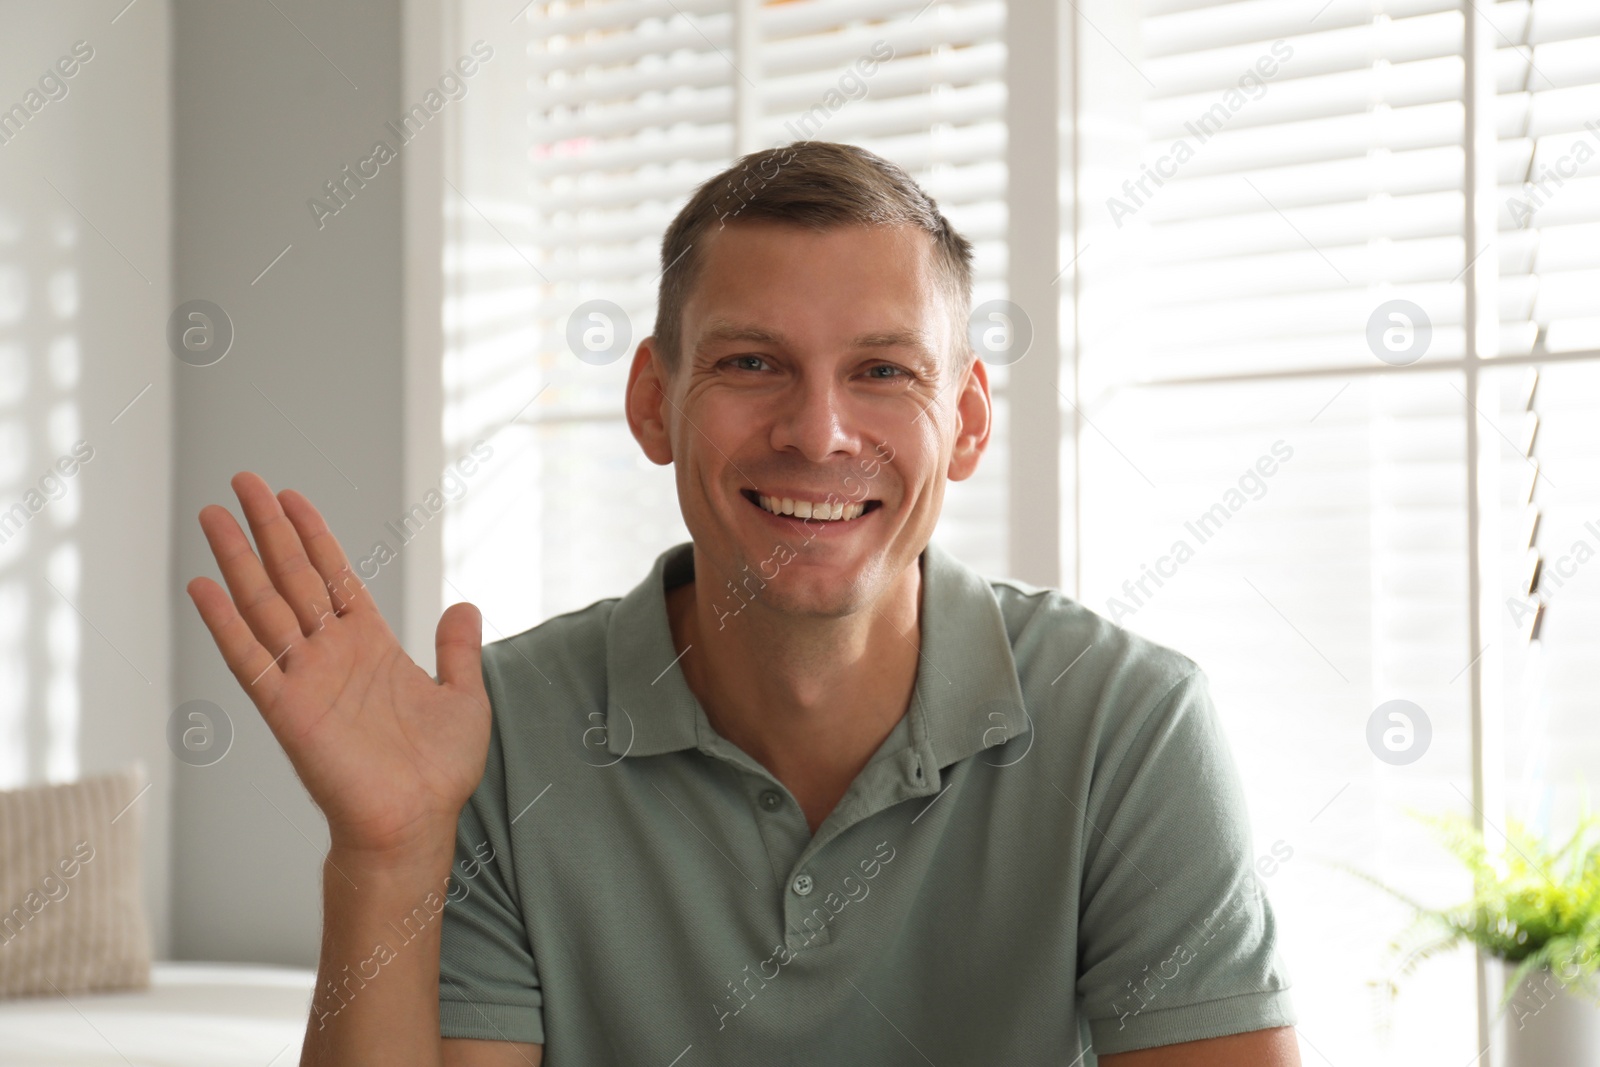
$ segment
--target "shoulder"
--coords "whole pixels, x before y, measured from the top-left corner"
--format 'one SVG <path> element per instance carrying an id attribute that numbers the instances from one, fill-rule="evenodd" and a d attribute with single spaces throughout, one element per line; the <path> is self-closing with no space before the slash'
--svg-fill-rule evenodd
<path id="1" fill-rule="evenodd" d="M 1034 586 L 1017 580 L 986 578 L 1004 621 L 1020 676 L 1026 681 L 1032 675 L 1049 672 L 1048 684 L 1060 685 L 1076 674 L 1119 688 L 1129 697 L 1140 693 L 1160 695 L 1201 672 L 1198 664 L 1183 653 L 1142 636 L 1112 622 L 1057 589 Z M 1055 663 L 1062 674 L 1049 673 Z"/>
<path id="2" fill-rule="evenodd" d="M 567 706 L 596 702 L 604 708 L 608 628 L 618 598 L 608 598 L 568 613 L 551 618 L 527 630 L 485 645 L 482 657 L 485 679 L 496 720 L 523 717 L 533 708 L 557 699 Z"/>
<path id="3" fill-rule="evenodd" d="M 1095 752 L 1097 763 L 1116 762 L 1156 720 L 1183 711 L 1204 698 L 1206 678 L 1197 662 L 1180 652 L 1117 625 L 1061 591 L 1015 580 L 988 578 L 988 584 L 1004 621 L 1026 706 L 1044 730 L 1062 737 L 1076 750 Z"/>

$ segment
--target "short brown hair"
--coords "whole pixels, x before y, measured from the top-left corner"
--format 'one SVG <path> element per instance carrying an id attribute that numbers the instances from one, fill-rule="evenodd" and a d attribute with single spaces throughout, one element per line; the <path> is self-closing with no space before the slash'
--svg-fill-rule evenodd
<path id="1" fill-rule="evenodd" d="M 655 339 L 670 372 L 675 373 L 681 360 L 683 310 L 700 270 L 702 235 L 735 221 L 781 221 L 820 231 L 844 225 L 911 224 L 932 237 L 935 268 L 945 285 L 954 312 L 958 351 L 970 356 L 966 322 L 971 309 L 973 247 L 943 216 L 934 200 L 899 166 L 858 146 L 830 142 L 804 141 L 744 155 L 726 170 L 699 185 L 663 235 Z"/>

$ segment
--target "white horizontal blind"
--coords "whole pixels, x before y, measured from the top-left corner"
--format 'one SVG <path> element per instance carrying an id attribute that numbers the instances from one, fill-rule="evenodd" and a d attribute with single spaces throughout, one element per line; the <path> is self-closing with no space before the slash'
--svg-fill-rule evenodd
<path id="1" fill-rule="evenodd" d="M 1577 809 L 1594 795 L 1593 769 L 1600 765 L 1600 739 L 1596 735 L 1595 649 L 1600 646 L 1600 427 L 1600 361 L 1510 368 L 1493 376 L 1499 461 L 1501 581 L 1492 594 L 1504 657 L 1503 698 L 1507 721 L 1504 767 L 1513 814 L 1541 830 L 1562 833 Z M 1569 0 L 1519 0 L 1495 5 L 1488 11 L 1496 29 L 1501 349 L 1503 357 L 1600 350 L 1600 6 Z"/>
<path id="2" fill-rule="evenodd" d="M 1140 310 L 1094 327 L 1102 345 L 1122 352 L 1115 378 L 1134 380 L 1335 365 L 1369 357 L 1364 335 L 1376 292 L 1420 304 L 1433 321 L 1428 359 L 1462 355 L 1459 275 L 1466 262 L 1460 239 L 1462 169 L 1461 14 L 1452 0 L 1354 4 L 1336 0 L 1312 22 L 1315 7 L 1293 0 L 1260 0 L 1223 4 L 1157 0 L 1142 7 L 1138 89 L 1148 93 L 1134 129 L 1121 135 L 1143 151 L 1123 165 L 1087 175 L 1089 223 L 1101 247 L 1083 265 L 1092 277 L 1096 259 L 1137 266 L 1139 286 L 1152 294 Z M 1099 294 L 1090 288 L 1083 309 L 1093 323 Z M 1129 307 L 1112 292 L 1119 313 Z"/>
<path id="3" fill-rule="evenodd" d="M 508 118 L 487 136 L 463 138 L 460 150 L 465 195 L 496 222 L 471 228 L 459 249 L 478 248 L 480 270 L 463 263 L 458 300 L 465 339 L 454 363 L 459 380 L 447 417 L 447 439 L 496 433 L 495 481 L 454 516 L 446 563 L 447 599 L 472 594 L 497 630 L 510 634 L 634 585 L 660 550 L 685 538 L 670 470 L 646 461 L 622 419 L 622 392 L 633 350 L 653 326 L 660 236 L 691 189 L 731 162 L 735 71 L 730 62 L 732 14 L 722 0 L 621 0 L 532 4 L 516 29 L 521 36 L 506 58 L 521 69 L 484 108 L 503 109 Z M 615 360 L 597 366 L 577 358 L 566 333 L 581 304 L 605 300 L 621 312 L 602 321 L 579 316 L 578 328 L 611 328 L 618 350 Z M 495 190 L 492 209 L 475 194 L 478 188 Z"/>
<path id="4" fill-rule="evenodd" d="M 1596 686 L 1596 649 L 1600 647 L 1600 418 L 1600 361 L 1508 368 L 1494 376 L 1500 406 L 1494 417 L 1505 438 L 1498 437 L 1501 581 L 1490 593 L 1498 629 L 1488 635 L 1504 650 L 1503 702 L 1506 709 L 1506 750 L 1502 760 L 1512 815 L 1540 831 L 1564 834 L 1585 802 L 1594 808 L 1595 768 L 1600 767 L 1600 735 L 1595 728 L 1600 701 Z"/>
<path id="5" fill-rule="evenodd" d="M 1577 808 L 1594 800 L 1594 767 L 1600 765 L 1600 743 L 1595 735 L 1595 652 L 1600 640 L 1600 441 L 1600 362 L 1527 366 L 1499 374 L 1498 443 L 1501 447 L 1502 579 L 1495 605 L 1506 655 L 1504 679 L 1508 745 L 1501 762 L 1515 814 L 1543 832 L 1563 832 Z M 1571 0 L 1519 0 L 1490 8 L 1499 44 L 1497 62 L 1501 355 L 1573 354 L 1600 349 L 1600 7 Z"/>
<path id="6" fill-rule="evenodd" d="M 763 5 L 757 11 L 756 55 L 741 63 L 732 0 L 597 0 L 533 4 L 522 27 L 527 53 L 506 56 L 522 70 L 491 99 L 467 100 L 460 166 L 459 233 L 448 250 L 455 290 L 447 312 L 452 347 L 447 362 L 446 453 L 453 456 L 488 434 L 496 450 L 481 485 L 448 519 L 445 597 L 475 599 L 496 631 L 510 633 L 633 586 L 661 548 L 686 538 L 670 469 L 646 461 L 622 420 L 622 393 L 633 348 L 653 328 L 661 235 L 695 186 L 733 162 L 739 92 L 755 93 L 764 147 L 804 138 L 858 143 L 908 168 L 977 246 L 977 299 L 1004 295 L 1003 3 L 841 2 L 829 0 Z M 953 487 L 939 535 L 979 565 L 1002 568 L 1004 449 L 998 446 L 973 481 Z M 573 310 L 597 298 L 621 308 L 630 337 L 626 351 L 604 367 L 580 362 L 567 343 Z"/>
<path id="7" fill-rule="evenodd" d="M 1495 26 L 1498 146 L 1501 355 L 1600 349 L 1600 6 L 1586 0 L 1515 0 L 1493 5 L 1488 13 Z"/>
<path id="8" fill-rule="evenodd" d="M 1406 911 L 1326 864 L 1349 861 L 1425 897 L 1452 902 L 1471 887 L 1401 810 L 1459 808 L 1471 790 L 1466 635 L 1465 457 L 1461 437 L 1462 400 L 1449 385 L 1452 375 L 1407 375 L 1333 383 L 1322 380 L 1222 383 L 1120 392 L 1093 415 L 1100 432 L 1085 435 L 1085 598 L 1089 607 L 1193 658 L 1206 670 L 1246 784 L 1258 854 L 1280 839 L 1296 854 L 1266 886 L 1278 911 L 1306 1039 L 1334 1060 L 1376 1064 L 1424 1062 L 1423 1049 L 1451 1055 L 1471 1041 L 1472 967 L 1467 955 L 1430 962 L 1407 984 L 1397 1011 L 1373 995 L 1367 984 L 1390 975 L 1389 941 L 1407 922 Z M 1418 704 L 1432 723 L 1432 744 L 1421 762 L 1403 767 L 1382 764 L 1365 745 L 1365 721 L 1380 703 L 1398 697 Z"/>
<path id="9" fill-rule="evenodd" d="M 1460 372 L 1388 374 L 1368 340 L 1369 320 L 1389 299 L 1418 304 L 1432 329 L 1422 361 L 1463 357 L 1463 19 L 1456 2 L 1306 4 L 1292 0 L 1147 0 L 1113 37 L 1136 105 L 1085 90 L 1096 139 L 1085 148 L 1081 381 L 1092 427 L 1081 433 L 1084 595 L 1088 606 L 1196 659 L 1208 673 L 1245 779 L 1259 853 L 1280 839 L 1296 853 L 1269 882 L 1294 980 L 1306 1058 L 1375 1065 L 1473 1059 L 1473 960 L 1466 952 L 1424 963 L 1392 1006 L 1372 990 L 1396 969 L 1387 945 L 1408 921 L 1405 909 L 1327 864 L 1351 862 L 1423 897 L 1453 904 L 1471 885 L 1404 809 L 1465 810 L 1471 793 L 1464 375 Z M 1367 748 L 1366 722 L 1381 703 L 1411 700 L 1431 721 L 1431 747 L 1414 765 L 1389 765 Z M 1285 377 L 1310 368 L 1349 368 L 1348 375 Z"/>

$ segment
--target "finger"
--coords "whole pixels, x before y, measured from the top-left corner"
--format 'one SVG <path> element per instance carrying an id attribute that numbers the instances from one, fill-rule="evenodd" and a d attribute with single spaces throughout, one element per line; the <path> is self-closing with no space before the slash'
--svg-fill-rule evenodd
<path id="1" fill-rule="evenodd" d="M 279 501 L 265 481 L 252 472 L 240 472 L 231 481 L 248 522 L 267 575 L 294 612 L 302 632 L 308 635 L 322 627 L 333 610 L 326 585 L 311 563 L 299 535 L 288 519 Z"/>
<path id="2" fill-rule="evenodd" d="M 294 490 L 284 490 L 278 496 L 282 508 L 296 531 L 311 562 L 329 590 L 335 610 L 340 614 L 363 610 L 378 610 L 370 592 L 351 567 L 345 553 L 321 514 L 304 495 Z"/>
<path id="3" fill-rule="evenodd" d="M 228 667 L 252 701 L 264 712 L 275 703 L 283 681 L 283 672 L 271 653 L 258 641 L 229 596 L 215 581 L 198 576 L 188 584 L 187 591 Z"/>
<path id="4" fill-rule="evenodd" d="M 482 615 L 471 603 L 456 603 L 443 613 L 436 631 L 436 660 L 440 682 L 477 697 L 486 708 L 488 703 L 482 675 Z"/>
<path id="5" fill-rule="evenodd" d="M 236 609 L 260 643 L 275 655 L 304 637 L 295 615 L 268 578 L 248 539 L 232 515 L 225 508 L 213 504 L 201 509 L 199 520 L 213 554 L 217 561 Z"/>

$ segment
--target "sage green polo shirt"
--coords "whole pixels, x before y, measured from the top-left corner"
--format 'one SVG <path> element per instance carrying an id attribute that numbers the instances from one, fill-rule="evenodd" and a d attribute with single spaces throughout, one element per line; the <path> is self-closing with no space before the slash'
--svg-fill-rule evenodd
<path id="1" fill-rule="evenodd" d="M 793 795 L 759 763 L 714 731 L 683 678 L 669 628 L 664 591 L 693 577 L 691 544 L 665 551 L 638 588 L 485 647 L 484 670 L 495 723 L 484 778 L 460 817 L 456 865 L 442 924 L 441 1025 L 443 1036 L 542 1042 L 547 1067 L 1053 1065 L 1086 1064 L 1103 1054 L 1293 1024 L 1288 975 L 1276 956 L 1275 916 L 1260 889 L 1240 781 L 1200 672 L 1190 660 L 1118 628 L 1057 591 L 983 578 L 934 545 L 922 554 L 922 651 L 910 707 L 813 836 Z"/>

